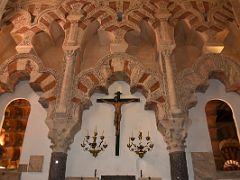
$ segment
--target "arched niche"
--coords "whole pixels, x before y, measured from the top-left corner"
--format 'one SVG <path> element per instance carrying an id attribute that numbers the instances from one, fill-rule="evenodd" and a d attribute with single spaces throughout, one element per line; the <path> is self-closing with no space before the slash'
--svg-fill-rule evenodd
<path id="1" fill-rule="evenodd" d="M 138 176 L 141 169 L 143 170 L 145 176 L 150 176 L 161 177 L 166 179 L 170 179 L 170 167 L 166 145 L 156 126 L 155 113 L 152 111 L 145 110 L 146 99 L 141 91 L 134 93 L 130 91 L 130 85 L 124 80 L 120 80 L 112 82 L 108 87 L 108 95 L 95 91 L 92 93 L 90 98 L 92 103 L 91 107 L 83 112 L 81 130 L 76 135 L 73 143 L 68 154 L 67 169 L 67 177 L 90 177 L 96 168 L 99 175 L 124 175 L 129 174 Z M 133 102 L 122 106 L 122 116 L 120 124 L 120 156 L 115 156 L 115 145 L 116 141 L 115 137 L 114 114 L 115 109 L 113 105 L 105 103 L 97 103 L 95 99 L 104 98 L 113 98 L 116 91 L 120 91 L 123 93 L 120 98 L 140 98 L 140 102 L 135 103 Z M 84 138 L 88 133 L 91 137 L 97 127 L 98 136 L 103 134 L 108 145 L 108 147 L 95 158 L 87 151 L 83 151 L 82 146 L 79 150 L 80 143 L 82 143 Z M 132 135 L 137 139 L 139 131 L 142 131 L 144 139 L 142 144 L 146 143 L 145 138 L 149 132 L 151 138 L 154 145 L 153 149 L 145 154 L 142 161 L 134 152 L 132 152 L 128 149 L 127 144 L 131 135 Z M 159 167 L 158 162 L 164 162 L 164 166 Z M 123 166 L 126 161 L 130 162 Z"/>
<path id="2" fill-rule="evenodd" d="M 97 63 L 99 59 L 103 58 L 106 54 L 110 54 L 110 44 L 113 40 L 114 39 L 113 34 L 112 32 L 99 29 L 100 27 L 100 23 L 96 20 L 89 24 L 89 25 L 86 29 L 82 38 L 81 46 L 83 50 L 82 51 L 81 70 L 85 70 L 94 67 Z"/>
<path id="3" fill-rule="evenodd" d="M 240 170 L 240 146 L 233 114 L 231 107 L 225 102 L 221 100 L 215 99 L 216 100 L 211 100 L 206 103 L 205 109 L 207 120 L 209 133 L 211 141 L 214 158 L 216 167 L 216 169 L 222 171 Z"/>
<path id="4" fill-rule="evenodd" d="M 15 49 L 18 42 L 16 41 L 20 41 L 21 38 L 18 36 L 16 36 L 13 38 L 10 32 L 12 31 L 13 27 L 12 23 L 3 27 L 1 27 L 0 32 L 0 63 L 4 62 L 4 61 L 18 53 L 17 52 L 16 49 Z"/>
<path id="5" fill-rule="evenodd" d="M 4 119 L 2 125 L 2 127 L 0 132 L 0 136 L 2 152 L 0 160 L 0 166 L 1 168 L 12 169 L 17 169 L 19 165 L 19 163 L 24 136 L 29 116 L 31 108 L 31 106 L 28 100 L 24 99 L 16 99 L 12 101 L 7 105 L 7 106 L 4 113 Z"/>
<path id="6" fill-rule="evenodd" d="M 58 72 L 60 71 L 62 62 L 64 55 L 64 53 L 62 47 L 64 41 L 65 35 L 65 33 L 61 26 L 55 21 L 54 21 L 50 24 L 49 29 L 49 33 L 42 31 L 41 31 L 37 33 L 33 36 L 32 43 L 37 54 L 41 59 L 43 63 L 46 67 L 50 68 Z"/>
<path id="7" fill-rule="evenodd" d="M 127 53 L 133 56 L 137 57 L 138 60 L 148 68 L 154 69 L 156 72 L 158 69 L 158 65 L 156 59 L 157 58 L 156 53 L 157 55 L 156 47 L 155 34 L 153 29 L 146 20 L 142 20 L 139 25 L 140 29 L 140 32 L 136 30 L 133 30 L 126 33 L 124 37 L 128 45 L 126 52 Z"/>

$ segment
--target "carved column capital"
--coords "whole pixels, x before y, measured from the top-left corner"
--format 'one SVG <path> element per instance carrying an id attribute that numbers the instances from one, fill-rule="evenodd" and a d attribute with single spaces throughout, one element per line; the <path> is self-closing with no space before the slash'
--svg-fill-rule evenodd
<path id="1" fill-rule="evenodd" d="M 164 140 L 166 142 L 168 151 L 171 153 L 171 152 L 184 151 L 186 146 L 185 145 L 185 139 L 186 141 L 188 127 L 190 123 L 190 119 L 188 117 L 185 113 L 181 113 L 179 114 L 170 114 L 168 118 L 163 120 L 159 120 L 157 125 L 160 132 L 163 134 Z"/>
<path id="2" fill-rule="evenodd" d="M 77 51 L 79 50 L 79 46 L 75 46 L 65 45 L 63 47 L 65 57 L 68 58 L 69 58 L 73 57 L 77 55 Z"/>
<path id="3" fill-rule="evenodd" d="M 118 29 L 116 29 L 113 33 L 115 37 L 113 42 L 110 45 L 110 49 L 111 53 L 126 52 L 128 45 L 125 40 L 124 38 L 126 31 L 120 28 Z"/>
<path id="4" fill-rule="evenodd" d="M 50 139 L 52 143 L 51 147 L 54 153 L 55 152 L 62 152 L 67 153 L 68 150 L 74 139 L 75 134 L 80 130 L 81 126 L 81 120 L 83 109 L 83 108 L 80 103 L 79 105 L 73 102 L 69 105 L 69 111 L 65 113 L 60 112 L 56 112 L 55 108 L 51 110 L 50 110 L 52 115 L 48 115 L 46 122 L 49 128 L 49 132 L 48 136 Z"/>
<path id="5" fill-rule="evenodd" d="M 164 45 L 166 46 L 161 45 L 160 48 L 160 50 L 164 58 L 165 59 L 169 59 L 172 53 L 174 48 L 175 48 L 175 45 Z"/>
<path id="6" fill-rule="evenodd" d="M 159 10 L 155 15 L 155 17 L 159 19 L 161 21 L 168 21 L 168 20 L 171 15 L 171 13 L 166 9 L 168 8 L 162 8 L 160 12 Z"/>
<path id="7" fill-rule="evenodd" d="M 71 25 L 70 23 L 70 28 L 68 32 L 67 37 L 64 43 L 64 44 L 72 46 L 74 46 L 78 44 L 78 36 L 80 28 L 78 26 L 79 21 L 81 21 L 84 17 L 84 16 L 78 8 L 73 8 L 69 15 L 68 14 L 67 19 L 70 21 Z"/>
<path id="8" fill-rule="evenodd" d="M 68 14 L 67 18 L 71 23 L 77 23 L 84 18 L 84 15 L 74 11 L 71 11 L 69 15 Z"/>
<path id="9" fill-rule="evenodd" d="M 17 52 L 20 53 L 29 53 L 33 50 L 32 39 L 34 35 L 34 32 L 30 31 L 26 31 L 25 33 L 20 36 L 22 36 L 22 40 L 16 47 Z"/>

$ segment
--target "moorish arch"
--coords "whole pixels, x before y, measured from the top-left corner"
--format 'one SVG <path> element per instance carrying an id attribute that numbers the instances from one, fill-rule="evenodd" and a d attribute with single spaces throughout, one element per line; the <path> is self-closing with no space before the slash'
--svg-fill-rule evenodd
<path id="1" fill-rule="evenodd" d="M 195 92 L 205 92 L 208 86 L 208 79 L 212 78 L 220 80 L 225 86 L 227 92 L 232 91 L 240 93 L 240 65 L 234 61 L 232 59 L 221 54 L 207 54 L 202 56 L 193 64 L 192 68 L 188 68 L 177 74 L 176 84 L 178 91 L 178 95 L 179 105 L 182 109 L 182 110 L 186 111 L 197 104 L 197 100 Z"/>
<path id="2" fill-rule="evenodd" d="M 35 92 L 36 91 L 42 91 L 43 93 L 39 100 L 39 102 L 44 106 L 42 107 L 47 107 L 49 102 L 55 100 L 55 93 L 56 77 L 55 79 L 56 74 L 52 71 L 44 67 L 39 58 L 31 54 L 19 54 L 15 56 L 4 62 L 0 67 L 0 94 L 1 94 L 14 91 L 14 89 L 17 83 L 22 80 L 29 80 L 29 84 Z"/>
<path id="3" fill-rule="evenodd" d="M 163 75 L 158 72 L 154 72 L 148 69 L 144 68 L 144 66 L 133 57 L 124 53 L 115 54 L 109 55 L 100 60 L 95 67 L 88 70 L 82 72 L 77 76 L 75 84 L 75 96 L 73 97 L 73 101 L 82 105 L 86 110 L 91 104 L 90 98 L 93 93 L 97 91 L 108 93 L 108 88 L 113 82 L 118 80 L 122 80 L 126 82 L 130 85 L 130 89 L 131 93 L 141 90 L 146 99 L 146 103 L 145 108 L 150 109 L 155 111 L 158 126 L 166 128 L 164 124 L 160 125 L 162 123 L 161 120 L 166 116 L 166 112 L 168 108 L 166 97 L 166 93 L 164 89 L 164 84 Z"/>

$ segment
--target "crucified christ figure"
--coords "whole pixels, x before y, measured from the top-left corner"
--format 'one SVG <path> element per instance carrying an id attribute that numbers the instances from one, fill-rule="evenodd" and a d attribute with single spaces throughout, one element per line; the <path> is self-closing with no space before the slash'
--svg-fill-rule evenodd
<path id="1" fill-rule="evenodd" d="M 115 155 L 118 156 L 119 156 L 119 151 L 120 133 L 120 124 L 122 115 L 121 112 L 121 108 L 123 104 L 125 104 L 133 102 L 140 102 L 140 99 L 138 98 L 126 98 L 121 99 L 120 96 L 122 93 L 118 91 L 118 92 L 115 93 L 116 96 L 112 99 L 97 99 L 97 102 L 101 103 L 105 103 L 112 104 L 115 108 L 115 114 L 114 118 L 115 132 L 116 138 Z"/>

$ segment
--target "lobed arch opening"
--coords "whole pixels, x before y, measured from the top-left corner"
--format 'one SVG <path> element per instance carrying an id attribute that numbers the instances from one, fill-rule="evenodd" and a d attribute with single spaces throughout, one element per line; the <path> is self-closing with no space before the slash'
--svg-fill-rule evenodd
<path id="1" fill-rule="evenodd" d="M 139 61 L 147 67 L 149 68 L 153 68 L 154 70 L 158 70 L 157 56 L 156 39 L 154 30 L 147 20 L 143 19 L 143 20 L 139 22 L 139 27 L 140 31 L 136 30 L 127 31 L 124 37 L 124 38 L 128 45 L 126 52 L 127 53 L 138 58 Z"/>
<path id="2" fill-rule="evenodd" d="M 12 23 L 8 24 L 5 24 L 7 25 L 0 27 L 0 63 L 1 63 L 13 56 L 17 54 L 16 48 L 17 44 L 21 41 L 21 37 L 19 35 L 15 35 L 11 34 L 12 29 L 14 28 Z"/>
<path id="3" fill-rule="evenodd" d="M 41 62 L 41 60 L 34 56 L 28 54 L 24 54 L 22 55 L 17 55 L 2 65 L 0 68 L 1 73 L 0 78 L 1 79 L 0 84 L 0 95 L 7 92 L 13 92 L 15 87 L 18 82 L 24 80 L 28 80 L 30 85 L 33 90 L 37 92 L 39 91 L 43 92 L 39 100 L 40 104 L 45 108 L 47 108 L 50 101 L 55 100 L 54 89 L 55 91 L 56 80 L 54 75 L 56 74 L 50 70 L 45 68 Z"/>
<path id="4" fill-rule="evenodd" d="M 152 71 L 145 67 L 133 57 L 128 55 L 129 54 L 121 53 L 119 54 L 115 54 L 109 55 L 105 57 L 100 61 L 98 63 L 94 68 L 81 72 L 76 79 L 75 86 L 77 87 L 73 101 L 83 102 L 87 107 L 90 105 L 89 98 L 95 90 L 100 90 L 107 93 L 108 86 L 115 80 L 122 80 L 129 83 L 132 94 L 135 91 L 140 88 L 144 94 L 147 100 L 147 106 L 153 106 L 159 103 L 165 103 L 165 96 L 163 92 L 162 85 L 163 82 L 162 75 L 156 72 Z"/>
<path id="5" fill-rule="evenodd" d="M 205 111 L 207 120 L 208 128 L 212 146 L 216 169 L 222 171 L 227 171 L 240 170 L 240 148 L 239 139 L 237 133 L 234 115 L 231 106 L 226 102 L 222 100 L 218 99 L 214 99 L 207 102 L 205 106 Z"/>
<path id="6" fill-rule="evenodd" d="M 53 21 L 49 26 L 49 33 L 42 31 L 40 31 L 33 36 L 32 40 L 32 44 L 37 54 L 41 59 L 43 63 L 46 67 L 50 68 L 58 72 L 62 69 L 61 68 L 62 61 L 64 57 L 64 52 L 62 47 L 64 42 L 65 37 L 65 33 L 61 26 L 55 21 Z M 55 58 L 53 60 L 52 56 L 53 57 Z"/>
<path id="7" fill-rule="evenodd" d="M 207 89 L 209 85 L 208 82 L 209 79 L 216 79 L 223 83 L 227 92 L 233 92 L 240 93 L 239 85 L 240 79 L 239 80 L 240 74 L 240 68 L 239 64 L 233 61 L 232 59 L 221 54 L 206 54 L 197 59 L 195 63 L 193 64 L 191 68 L 186 68 L 177 74 L 177 85 L 180 89 L 177 96 L 182 99 L 181 104 L 182 109 L 186 111 L 187 110 L 195 106 L 197 102 L 196 92 L 204 93 Z"/>
<path id="8" fill-rule="evenodd" d="M 75 95 L 72 100 L 74 102 L 80 104 L 83 110 L 89 109 L 92 104 L 90 98 L 94 92 L 98 92 L 108 94 L 108 89 L 110 85 L 114 82 L 119 81 L 123 81 L 130 85 L 130 93 L 134 93 L 138 91 L 143 94 L 146 100 L 145 105 L 145 110 L 153 110 L 155 114 L 156 118 L 156 124 L 157 128 L 161 127 L 162 128 L 160 132 L 165 132 L 164 128 L 167 128 L 162 120 L 163 120 L 165 115 L 166 98 L 162 88 L 162 75 L 156 72 L 155 73 L 145 68 L 142 64 L 137 61 L 132 57 L 124 53 L 122 54 L 115 54 L 107 56 L 100 61 L 98 63 L 93 69 L 90 69 L 80 73 L 76 79 L 75 86 Z"/>

